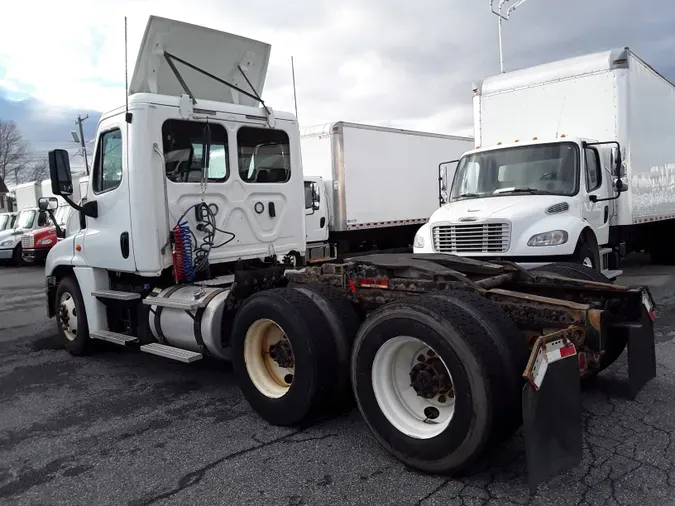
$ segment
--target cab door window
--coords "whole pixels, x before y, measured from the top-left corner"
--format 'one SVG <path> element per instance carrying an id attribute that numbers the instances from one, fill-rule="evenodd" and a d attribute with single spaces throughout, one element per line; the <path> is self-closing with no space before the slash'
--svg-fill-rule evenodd
<path id="1" fill-rule="evenodd" d="M 120 129 L 115 129 L 103 133 L 100 137 L 93 172 L 93 189 L 96 194 L 102 193 L 113 190 L 120 185 L 122 178 L 123 161 L 122 144 L 122 137 Z"/>
<path id="2" fill-rule="evenodd" d="M 251 127 L 241 127 L 237 133 L 237 140 L 239 175 L 242 180 L 249 183 L 284 183 L 289 181 L 291 175 L 290 158 L 290 145 L 288 136 L 285 131 Z"/>
<path id="3" fill-rule="evenodd" d="M 595 190 L 601 186 L 602 179 L 601 166 L 597 150 L 590 148 L 585 148 L 586 166 L 586 181 L 587 191 L 590 192 Z"/>

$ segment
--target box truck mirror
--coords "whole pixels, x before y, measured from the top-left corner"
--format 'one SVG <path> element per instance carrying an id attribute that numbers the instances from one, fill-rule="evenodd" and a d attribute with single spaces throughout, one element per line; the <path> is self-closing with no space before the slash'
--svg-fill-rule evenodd
<path id="1" fill-rule="evenodd" d="M 56 197 L 40 197 L 38 200 L 38 207 L 41 211 L 56 210 L 58 207 L 58 201 Z"/>
<path id="2" fill-rule="evenodd" d="M 60 196 L 69 196 L 73 194 L 73 190 L 71 170 L 69 162 L 69 154 L 67 150 L 61 149 L 56 149 L 49 152 L 49 164 L 50 176 L 52 187 L 52 194 Z"/>
<path id="3" fill-rule="evenodd" d="M 614 165 L 614 175 L 619 178 L 621 177 L 622 161 L 621 150 L 617 147 L 612 148 L 612 158 Z"/>
<path id="4" fill-rule="evenodd" d="M 615 185 L 615 189 L 617 193 L 620 193 L 624 192 L 628 190 L 628 186 L 621 179 L 617 179 Z"/>

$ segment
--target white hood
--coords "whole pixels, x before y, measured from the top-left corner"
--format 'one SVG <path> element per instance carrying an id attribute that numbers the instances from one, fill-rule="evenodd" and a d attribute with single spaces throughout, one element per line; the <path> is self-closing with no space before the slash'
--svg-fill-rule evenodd
<path id="1" fill-rule="evenodd" d="M 239 69 L 240 65 L 258 95 L 262 96 L 271 48 L 269 44 L 208 28 L 154 16 L 150 16 L 140 48 L 134 72 L 130 84 L 129 94 L 140 93 L 153 93 L 180 97 L 186 93 L 163 55 L 169 53 L 249 93 L 253 92 Z M 257 101 L 175 60 L 175 66 L 196 101 L 200 99 L 254 106 L 258 105 Z"/>
<path id="2" fill-rule="evenodd" d="M 437 210 L 429 220 L 433 222 L 456 223 L 479 223 L 491 219 L 503 219 L 512 221 L 539 213 L 543 216 L 547 208 L 555 204 L 567 202 L 571 210 L 575 203 L 574 198 L 554 195 L 513 195 L 484 198 L 465 199 L 449 203 Z"/>

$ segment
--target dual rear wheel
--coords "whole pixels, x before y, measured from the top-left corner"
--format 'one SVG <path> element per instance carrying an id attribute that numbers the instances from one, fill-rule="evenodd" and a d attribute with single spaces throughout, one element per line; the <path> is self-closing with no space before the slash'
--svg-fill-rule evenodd
<path id="1" fill-rule="evenodd" d="M 339 290 L 319 284 L 293 286 L 261 292 L 250 297 L 237 312 L 231 334 L 235 372 L 245 397 L 263 418 L 276 425 L 290 425 L 308 421 L 326 413 L 333 413 L 351 408 L 353 396 L 372 433 L 388 451 L 409 466 L 427 472 L 445 473 L 459 470 L 470 464 L 486 446 L 509 437 L 521 423 L 520 398 L 522 383 L 521 373 L 527 360 L 528 351 L 521 334 L 513 322 L 493 303 L 468 291 L 440 292 L 390 303 L 373 312 L 362 325 L 353 307 Z"/>

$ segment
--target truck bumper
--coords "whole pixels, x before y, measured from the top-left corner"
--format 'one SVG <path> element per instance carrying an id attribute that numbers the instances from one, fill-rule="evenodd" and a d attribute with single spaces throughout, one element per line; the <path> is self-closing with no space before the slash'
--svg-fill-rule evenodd
<path id="1" fill-rule="evenodd" d="M 13 254 L 13 249 L 0 249 L 0 260 L 9 260 L 12 258 Z"/>
<path id="2" fill-rule="evenodd" d="M 48 254 L 49 250 L 48 248 L 39 248 L 37 249 L 23 249 L 22 254 L 23 260 L 28 263 L 44 263 Z"/>

